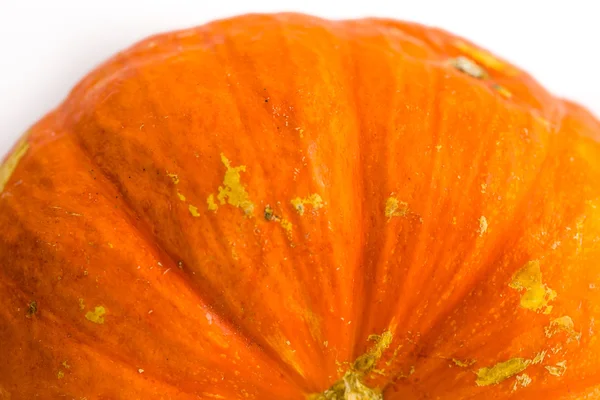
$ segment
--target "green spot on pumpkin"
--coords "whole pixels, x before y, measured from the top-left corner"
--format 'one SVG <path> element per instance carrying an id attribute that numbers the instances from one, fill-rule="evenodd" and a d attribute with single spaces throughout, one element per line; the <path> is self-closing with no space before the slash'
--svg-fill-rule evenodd
<path id="1" fill-rule="evenodd" d="M 491 367 L 485 367 L 478 370 L 476 382 L 477 386 L 487 386 L 500 383 L 505 380 L 522 372 L 530 365 L 532 361 L 524 358 L 514 358 L 507 361 L 499 363 Z"/>
<path id="2" fill-rule="evenodd" d="M 470 360 L 462 361 L 454 358 L 451 360 L 455 363 L 454 364 L 460 367 L 466 368 L 476 363 L 476 360 Z"/>
<path id="3" fill-rule="evenodd" d="M 8 157 L 4 163 L 0 167 L 0 193 L 2 193 L 8 182 L 15 170 L 21 160 L 27 152 L 29 148 L 29 144 L 26 138 L 23 138 L 17 145 L 12 152 Z"/>
<path id="4" fill-rule="evenodd" d="M 295 208 L 299 215 L 303 215 L 305 210 L 305 205 L 311 205 L 314 210 L 321 209 L 324 205 L 323 201 L 320 195 L 315 193 L 308 196 L 304 198 L 297 197 L 292 200 L 291 201 L 292 206 Z"/>
<path id="5" fill-rule="evenodd" d="M 264 210 L 264 216 L 265 220 L 270 221 L 278 222 L 286 232 L 289 239 L 293 238 L 292 235 L 293 224 L 289 221 L 276 215 L 273 209 L 270 205 L 267 205 Z"/>
<path id="6" fill-rule="evenodd" d="M 568 334 L 567 344 L 574 340 L 579 341 L 581 337 L 581 333 L 575 331 L 574 327 L 574 323 L 571 317 L 567 316 L 564 316 L 553 319 L 550 323 L 549 326 L 545 328 L 545 335 L 549 338 L 560 332 L 564 332 Z"/>
<path id="7" fill-rule="evenodd" d="M 273 208 L 269 205 L 265 206 L 264 215 L 265 220 L 270 221 L 276 221 L 279 219 L 274 213 L 274 212 Z"/>
<path id="8" fill-rule="evenodd" d="M 552 375 L 558 377 L 562 376 L 566 371 L 567 367 L 566 366 L 566 360 L 564 361 L 559 362 L 554 366 L 545 366 L 545 369 Z"/>
<path id="9" fill-rule="evenodd" d="M 104 316 L 106 312 L 105 308 L 102 306 L 98 306 L 94 308 L 94 311 L 89 311 L 85 314 L 85 318 L 89 321 L 98 324 L 104 324 L 105 320 L 104 321 Z"/>
<path id="10" fill-rule="evenodd" d="M 376 372 L 375 367 L 377 363 L 381 358 L 384 352 L 391 344 L 393 337 L 391 332 L 387 331 L 380 335 L 373 335 L 369 338 L 375 341 L 375 345 L 364 354 L 357 358 L 350 368 L 341 379 L 323 393 L 315 394 L 308 396 L 309 400 L 383 400 L 383 394 L 379 388 L 370 388 L 364 382 L 365 378 L 372 372 Z M 412 366 L 410 374 L 415 371 Z"/>
<path id="11" fill-rule="evenodd" d="M 479 232 L 480 236 L 483 236 L 487 230 L 488 228 L 488 222 L 485 216 L 481 216 L 479 219 Z"/>
<path id="12" fill-rule="evenodd" d="M 177 174 L 169 173 L 167 171 L 167 176 L 171 178 L 174 184 L 177 185 L 180 181 Z"/>
<path id="13" fill-rule="evenodd" d="M 190 213 L 193 217 L 199 217 L 200 215 L 199 211 L 198 213 L 198 208 L 192 205 L 190 205 L 189 204 L 188 209 Z"/>
<path id="14" fill-rule="evenodd" d="M 214 199 L 214 196 L 215 195 L 211 194 L 207 197 L 207 202 L 208 210 L 212 211 L 216 211 L 218 208 L 218 206 Z"/>
<path id="15" fill-rule="evenodd" d="M 399 201 L 396 197 L 391 196 L 386 200 L 385 209 L 385 215 L 389 220 L 393 217 L 402 217 L 406 215 L 408 211 L 408 203 Z"/>
<path id="16" fill-rule="evenodd" d="M 246 166 L 242 165 L 237 167 L 232 167 L 229 159 L 223 154 L 221 154 L 221 162 L 225 165 L 226 169 L 225 175 L 223 181 L 223 185 L 218 188 L 218 193 L 217 197 L 221 204 L 222 205 L 229 204 L 235 207 L 242 209 L 245 215 L 249 216 L 253 214 L 254 209 L 254 205 L 250 200 L 249 196 L 245 188 L 241 182 L 241 172 L 246 172 Z"/>
<path id="17" fill-rule="evenodd" d="M 291 240 L 293 226 L 291 222 L 285 219 L 281 219 L 279 222 L 282 227 L 286 232 L 289 239 L 290 238 Z"/>
<path id="18" fill-rule="evenodd" d="M 464 56 L 460 56 L 449 60 L 450 65 L 456 69 L 474 78 L 479 79 L 487 79 L 488 75 L 487 71 L 470 58 Z"/>
<path id="19" fill-rule="evenodd" d="M 520 304 L 523 308 L 538 312 L 543 309 L 544 314 L 548 314 L 553 307 L 547 304 L 556 298 L 556 292 L 545 285 L 542 281 L 542 275 L 539 260 L 530 261 L 522 268 L 514 274 L 512 280 L 509 284 L 510 287 L 519 291 L 524 292 L 521 297 Z"/>

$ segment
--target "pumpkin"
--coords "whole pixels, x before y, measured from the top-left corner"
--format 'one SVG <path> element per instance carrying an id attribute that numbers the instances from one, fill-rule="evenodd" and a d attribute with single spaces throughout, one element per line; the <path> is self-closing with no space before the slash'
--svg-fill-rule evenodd
<path id="1" fill-rule="evenodd" d="M 116 55 L 81 81 L 62 104 L 31 128 L 5 159 L 0 174 L 0 346 L 0 399 L 309 399 L 313 400 L 480 399 L 600 399 L 600 341 L 595 319 L 600 316 L 600 123 L 584 108 L 550 94 L 528 74 L 463 38 L 416 24 L 380 19 L 330 21 L 299 14 L 242 15 L 196 28 L 153 36 Z"/>

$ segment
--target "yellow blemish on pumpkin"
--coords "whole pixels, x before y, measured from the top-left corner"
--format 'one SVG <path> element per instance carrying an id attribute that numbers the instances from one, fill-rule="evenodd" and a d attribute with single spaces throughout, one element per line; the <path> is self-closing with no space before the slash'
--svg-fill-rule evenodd
<path id="1" fill-rule="evenodd" d="M 391 358 L 387 361 L 386 360 L 386 365 L 389 367 L 395 361 L 397 357 L 399 352 L 403 346 L 401 343 L 400 345 L 396 347 Z"/>
<path id="2" fill-rule="evenodd" d="M 324 206 L 323 201 L 320 195 L 316 194 L 312 194 L 303 199 L 299 197 L 292 200 L 291 201 L 292 206 L 296 209 L 299 215 L 304 215 L 305 205 L 312 205 L 313 209 L 316 210 L 320 209 Z"/>
<path id="3" fill-rule="evenodd" d="M 488 75 L 487 71 L 475 62 L 469 58 L 462 56 L 454 58 L 449 61 L 450 65 L 456 69 L 474 78 L 479 79 L 487 79 Z"/>
<path id="4" fill-rule="evenodd" d="M 389 220 L 393 217 L 401 217 L 405 216 L 408 212 L 408 203 L 399 201 L 396 197 L 391 196 L 386 200 L 385 209 L 385 215 Z"/>
<path id="5" fill-rule="evenodd" d="M 29 144 L 26 138 L 23 138 L 17 145 L 12 153 L 8 157 L 4 163 L 0 167 L 0 193 L 2 193 L 11 176 L 21 160 L 27 152 L 29 148 Z"/>
<path id="6" fill-rule="evenodd" d="M 199 211 L 198 213 L 198 208 L 190 204 L 189 206 L 188 204 L 188 209 L 190 213 L 193 217 L 199 217 L 200 215 Z"/>
<path id="7" fill-rule="evenodd" d="M 576 250 L 576 254 L 582 253 L 581 252 L 583 248 L 583 233 L 584 217 L 581 217 L 577 219 L 576 224 L 576 233 L 574 237 L 576 241 L 577 245 Z"/>
<path id="8" fill-rule="evenodd" d="M 547 119 L 536 113 L 534 115 L 535 122 L 536 121 L 543 126 L 544 129 L 549 130 L 550 130 L 551 126 L 552 126 L 551 122 Z"/>
<path id="9" fill-rule="evenodd" d="M 208 210 L 212 211 L 216 211 L 218 208 L 218 206 L 214 199 L 214 196 L 215 195 L 211 194 L 207 197 L 207 202 Z"/>
<path id="10" fill-rule="evenodd" d="M 230 162 L 225 155 L 221 154 L 221 160 L 227 169 L 223 180 L 223 186 L 218 187 L 219 194 L 216 196 L 222 205 L 229 204 L 235 207 L 241 208 L 247 216 L 252 215 L 254 210 L 254 204 L 250 201 L 249 196 L 245 188 L 241 182 L 241 176 L 240 172 L 245 172 L 247 167 L 243 165 L 236 167 L 232 167 Z"/>
<path id="11" fill-rule="evenodd" d="M 166 175 L 171 178 L 174 184 L 177 185 L 180 181 L 177 174 L 168 173 L 168 171 Z"/>
<path id="12" fill-rule="evenodd" d="M 79 302 L 79 306 L 80 310 L 84 310 L 85 309 L 85 305 L 84 300 L 83 298 L 79 298 L 78 301 Z"/>
<path id="13" fill-rule="evenodd" d="M 270 221 L 278 222 L 283 228 L 286 232 L 287 236 L 291 239 L 292 235 L 293 224 L 291 222 L 276 215 L 275 214 L 273 209 L 270 205 L 266 205 L 264 212 L 264 216 L 265 220 Z"/>
<path id="14" fill-rule="evenodd" d="M 567 316 L 563 316 L 554 319 L 551 321 L 549 326 L 545 328 L 545 335 L 549 338 L 560 332 L 566 332 L 569 336 L 566 343 L 569 343 L 574 340 L 579 341 L 581 337 L 581 333 L 574 330 L 574 323 L 571 317 Z"/>
<path id="15" fill-rule="evenodd" d="M 113 244 L 109 242 L 107 243 L 108 245 L 108 247 L 112 249 L 113 248 L 114 248 Z"/>
<path id="16" fill-rule="evenodd" d="M 58 379 L 63 379 L 65 375 L 63 371 L 61 370 L 59 370 L 57 376 Z"/>
<path id="17" fill-rule="evenodd" d="M 216 394 L 209 393 L 205 392 L 202 392 L 202 396 L 210 398 L 219 399 L 226 399 L 226 397 Z"/>
<path id="18" fill-rule="evenodd" d="M 522 387 L 527 387 L 532 381 L 531 377 L 528 374 L 524 373 L 520 375 L 515 376 L 516 380 L 513 387 L 513 391 L 517 390 L 517 389 L 519 385 Z"/>
<path id="19" fill-rule="evenodd" d="M 488 52 L 482 49 L 475 48 L 475 47 L 464 42 L 459 40 L 454 45 L 462 52 L 466 54 L 473 59 L 487 68 L 500 72 L 506 72 L 512 74 L 515 72 L 514 69 L 494 56 Z"/>
<path id="20" fill-rule="evenodd" d="M 95 307 L 93 312 L 89 311 L 85 314 L 85 318 L 91 322 L 98 324 L 103 324 L 105 320 L 104 321 L 104 316 L 106 312 L 105 308 L 102 306 L 98 306 L 96 307 Z"/>
<path id="21" fill-rule="evenodd" d="M 63 360 L 62 366 L 66 369 L 70 369 L 70 366 L 66 360 L 64 362 Z"/>
<path id="22" fill-rule="evenodd" d="M 476 382 L 477 386 L 486 386 L 500 383 L 505 380 L 522 372 L 531 364 L 531 360 L 520 358 L 514 358 L 507 361 L 498 363 L 491 367 L 485 367 L 478 370 Z"/>
<path id="23" fill-rule="evenodd" d="M 482 184 L 481 185 L 481 193 L 484 194 L 486 193 L 487 186 L 488 185 L 484 183 Z"/>
<path id="24" fill-rule="evenodd" d="M 556 298 L 556 292 L 545 285 L 542 281 L 542 275 L 539 260 L 528 261 L 526 265 L 513 275 L 512 280 L 508 286 L 519 291 L 525 291 L 521 297 L 520 303 L 521 307 L 538 312 L 543 309 L 548 313 L 551 309 L 548 303 Z"/>
<path id="25" fill-rule="evenodd" d="M 537 354 L 532 361 L 533 366 L 534 365 L 542 363 L 547 353 L 547 351 L 545 350 Z"/>
<path id="26" fill-rule="evenodd" d="M 481 216 L 479 219 L 479 232 L 480 236 L 483 236 L 487 230 L 488 228 L 488 222 L 485 216 Z"/>
<path id="27" fill-rule="evenodd" d="M 453 358 L 452 360 L 456 366 L 467 368 L 476 363 L 476 360 L 471 360 L 463 361 Z"/>
<path id="28" fill-rule="evenodd" d="M 555 354 L 556 354 L 562 350 L 562 346 L 559 342 L 557 345 L 551 348 L 552 353 Z"/>
<path id="29" fill-rule="evenodd" d="M 293 226 L 291 222 L 285 219 L 281 219 L 279 222 L 280 224 L 286 232 L 288 237 L 291 237 L 292 233 Z"/>
<path id="30" fill-rule="evenodd" d="M 558 377 L 562 376 L 566 371 L 567 367 L 566 366 L 566 360 L 559 362 L 554 366 L 545 366 L 545 369 L 552 375 Z"/>
<path id="31" fill-rule="evenodd" d="M 323 393 L 310 395 L 308 400 L 383 400 L 383 395 L 379 388 L 371 388 L 364 384 L 365 378 L 371 373 L 375 371 L 375 366 L 391 343 L 393 338 L 391 332 L 387 331 L 380 335 L 372 335 L 368 338 L 376 343 L 364 354 L 357 358 L 344 375 L 344 376 Z M 414 371 L 414 367 L 412 367 L 408 375 L 411 375 Z"/>
<path id="32" fill-rule="evenodd" d="M 502 96 L 508 99 L 512 98 L 513 95 L 512 94 L 508 89 L 500 85 L 496 84 L 497 85 L 493 85 L 493 89 Z"/>
<path id="33" fill-rule="evenodd" d="M 182 201 L 186 201 L 186 199 L 185 195 L 184 195 L 180 192 L 178 190 L 177 194 L 178 198 Z"/>

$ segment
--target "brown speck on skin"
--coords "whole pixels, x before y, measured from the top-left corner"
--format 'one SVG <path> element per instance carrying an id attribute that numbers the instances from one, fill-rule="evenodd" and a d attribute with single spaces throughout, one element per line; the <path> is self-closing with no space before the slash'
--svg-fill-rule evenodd
<path id="1" fill-rule="evenodd" d="M 264 210 L 264 216 L 265 220 L 270 221 L 279 221 L 280 218 L 274 214 L 274 212 L 273 208 L 269 205 L 267 205 Z"/>
<path id="2" fill-rule="evenodd" d="M 27 318 L 30 318 L 37 313 L 38 309 L 38 306 L 36 301 L 31 301 L 28 306 L 27 313 Z"/>

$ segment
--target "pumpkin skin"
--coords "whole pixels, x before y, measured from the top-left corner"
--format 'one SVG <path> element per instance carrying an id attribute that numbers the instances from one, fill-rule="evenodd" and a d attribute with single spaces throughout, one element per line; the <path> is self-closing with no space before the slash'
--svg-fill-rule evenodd
<path id="1" fill-rule="evenodd" d="M 594 323 L 600 312 L 600 123 L 582 107 L 551 95 L 526 73 L 455 35 L 413 24 L 379 19 L 330 22 L 302 14 L 245 15 L 192 29 L 152 37 L 119 54 L 84 78 L 62 105 L 38 122 L 13 149 L 0 170 L 0 348 L 0 399 L 474 399 L 600 399 L 600 347 Z"/>

